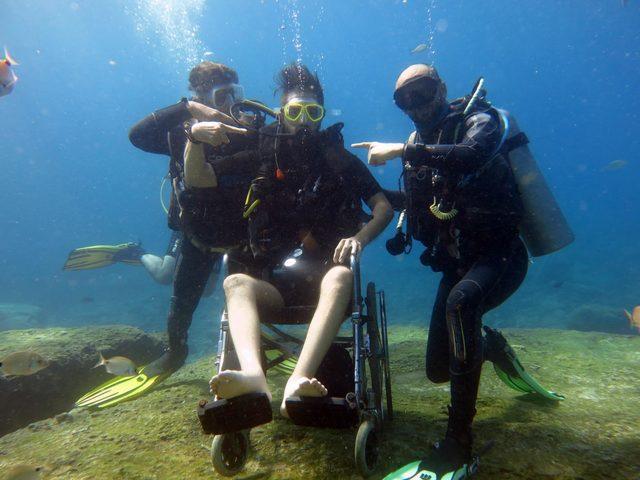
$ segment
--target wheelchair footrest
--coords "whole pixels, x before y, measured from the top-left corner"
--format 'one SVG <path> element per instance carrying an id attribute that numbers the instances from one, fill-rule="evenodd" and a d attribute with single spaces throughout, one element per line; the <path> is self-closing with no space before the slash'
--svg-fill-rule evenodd
<path id="1" fill-rule="evenodd" d="M 334 397 L 291 397 L 285 402 L 288 415 L 296 425 L 329 428 L 348 428 L 356 426 L 359 422 L 359 414 L 357 408 L 353 403 L 347 402 L 344 398 Z"/>
<path id="2" fill-rule="evenodd" d="M 203 399 L 199 404 L 197 413 L 204 433 L 217 435 L 249 429 L 272 421 L 273 416 L 270 401 L 265 393 L 251 393 L 228 399 L 223 399 L 207 402 Z"/>

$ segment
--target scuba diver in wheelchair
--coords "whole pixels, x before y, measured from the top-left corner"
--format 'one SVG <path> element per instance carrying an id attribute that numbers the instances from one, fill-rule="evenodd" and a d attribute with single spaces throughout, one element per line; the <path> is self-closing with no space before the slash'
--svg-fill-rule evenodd
<path id="1" fill-rule="evenodd" d="M 260 129 L 258 148 L 246 150 L 216 161 L 218 165 L 228 164 L 238 168 L 259 165 L 259 171 L 247 195 L 243 217 L 248 221 L 249 247 L 228 252 L 229 275 L 224 281 L 228 326 L 239 369 L 223 368 L 210 380 L 210 387 L 217 400 L 208 407 L 207 417 L 220 426 L 210 433 L 225 433 L 250 428 L 271 420 L 271 396 L 263 367 L 261 322 L 279 322 L 289 307 L 317 305 L 313 310 L 305 340 L 292 373 L 286 385 L 280 411 L 286 417 L 292 416 L 290 400 L 296 397 L 325 397 L 329 390 L 315 376 L 346 316 L 354 290 L 354 275 L 343 263 L 359 256 L 363 248 L 383 231 L 393 216 L 392 209 L 378 183 L 362 162 L 344 148 L 340 123 L 320 131 L 320 125 L 324 115 L 324 96 L 318 77 L 301 64 L 291 64 L 279 72 L 278 85 L 281 92 L 281 107 L 277 122 Z M 199 185 L 215 184 L 215 179 L 205 179 L 215 171 L 196 166 Z M 189 167 L 194 165 L 187 145 L 185 153 L 185 175 L 189 177 Z M 363 223 L 362 200 L 372 210 L 368 222 Z M 305 323 L 310 320 L 296 318 L 293 323 Z"/>

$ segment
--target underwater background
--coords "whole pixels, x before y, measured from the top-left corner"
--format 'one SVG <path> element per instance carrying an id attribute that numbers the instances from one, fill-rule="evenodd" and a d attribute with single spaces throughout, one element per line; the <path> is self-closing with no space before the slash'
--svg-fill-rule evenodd
<path id="1" fill-rule="evenodd" d="M 125 323 L 163 331 L 171 288 L 154 284 L 142 267 L 118 265 L 98 270 L 63 272 L 61 268 L 69 251 L 80 246 L 140 241 L 149 252 L 163 254 L 169 237 L 158 188 L 167 168 L 167 158 L 136 150 L 127 139 L 128 129 L 142 117 L 187 95 L 187 77 L 191 66 L 204 59 L 227 63 L 238 71 L 247 96 L 276 107 L 273 76 L 282 65 L 297 59 L 317 70 L 325 88 L 328 115 L 323 125 L 344 121 L 345 143 L 368 140 L 404 141 L 412 126 L 392 101 L 393 84 L 401 69 L 414 62 L 433 63 L 447 83 L 450 99 L 467 94 L 479 76 L 485 76 L 489 100 L 513 113 L 531 141 L 531 147 L 577 237 L 575 243 L 558 253 L 534 260 L 524 285 L 504 306 L 486 316 L 486 322 L 506 326 L 590 329 L 628 333 L 622 308 L 630 309 L 640 301 L 639 255 L 640 147 L 640 6 L 634 1 L 595 0 L 565 1 L 380 1 L 158 1 L 75 2 L 71 1 L 0 1 L 0 41 L 21 64 L 14 68 L 20 79 L 13 93 L 0 99 L 0 137 L 3 183 L 0 193 L 0 303 L 40 306 L 42 326 Z M 383 241 L 393 235 L 392 225 L 364 254 L 365 275 L 387 291 L 391 322 L 426 324 L 439 276 L 419 264 L 420 244 L 410 256 L 389 257 Z M 191 344 L 213 346 L 213 324 L 221 304 L 219 293 L 199 307 L 191 334 Z M 397 186 L 399 161 L 372 171 L 387 189 Z M 413 55 L 410 50 L 423 42 L 429 48 Z"/>
<path id="2" fill-rule="evenodd" d="M 504 328 L 583 330 L 611 334 L 611 345 L 622 345 L 619 334 L 637 336 L 623 313 L 640 302 L 640 1 L 598 0 L 475 1 L 467 0 L 211 0 L 19 1 L 0 0 L 0 42 L 20 64 L 13 69 L 20 78 L 13 92 L 0 101 L 0 330 L 127 324 L 149 332 L 165 330 L 171 287 L 155 284 L 143 268 L 119 264 L 96 270 L 63 272 L 62 267 L 70 250 L 82 246 L 140 241 L 148 253 L 164 254 L 170 234 L 160 202 L 160 183 L 167 171 L 168 158 L 139 151 L 128 140 L 129 127 L 145 116 L 188 95 L 188 71 L 201 60 L 221 61 L 237 70 L 246 95 L 276 107 L 274 75 L 285 64 L 298 59 L 317 72 L 325 89 L 327 116 L 322 125 L 344 122 L 345 143 L 368 141 L 404 142 L 413 126 L 392 101 L 396 76 L 411 63 L 433 63 L 446 83 L 450 99 L 468 94 L 478 77 L 484 76 L 490 102 L 513 113 L 575 234 L 576 242 L 559 252 L 532 260 L 525 283 L 505 304 L 485 316 L 485 323 Z M 366 248 L 363 258 L 363 277 L 385 290 L 391 329 L 398 327 L 400 341 L 426 328 L 440 275 L 419 264 L 420 245 L 415 242 L 412 254 L 390 257 L 383 243 L 393 235 L 394 220 L 380 238 Z M 222 299 L 220 288 L 200 303 L 189 336 L 191 360 L 214 354 Z M 605 353 L 586 366 L 593 369 L 593 380 L 609 378 L 609 391 L 623 384 L 624 375 L 608 376 Z M 397 161 L 371 171 L 385 188 L 396 188 L 401 165 Z M 548 351 L 573 346 L 584 354 L 594 346 L 567 332 Z M 614 349 L 626 352 L 618 363 L 638 372 L 638 342 Z M 637 386 L 623 391 L 636 412 L 640 394 Z M 417 349 L 414 364 L 422 372 L 425 351 Z M 205 378 L 214 366 L 199 364 L 196 377 Z M 638 418 L 628 415 L 619 421 L 631 429 Z M 422 52 L 410 53 L 418 44 L 428 45 Z M 590 411 L 574 411 L 585 422 Z M 547 340 L 540 333 L 541 352 Z"/>

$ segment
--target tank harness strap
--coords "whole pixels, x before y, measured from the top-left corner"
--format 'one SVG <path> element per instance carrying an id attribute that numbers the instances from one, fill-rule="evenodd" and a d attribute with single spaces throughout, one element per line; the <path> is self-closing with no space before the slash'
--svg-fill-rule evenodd
<path id="1" fill-rule="evenodd" d="M 524 132 L 519 132 L 519 133 L 508 139 L 504 141 L 504 146 L 507 152 L 510 152 L 520 147 L 522 147 L 530 143 L 530 142 L 527 136 Z"/>
<path id="2" fill-rule="evenodd" d="M 229 249 L 234 247 L 213 247 L 208 245 L 202 241 L 195 235 L 190 235 L 185 233 L 191 243 L 200 251 L 205 254 L 221 254 L 226 253 Z"/>

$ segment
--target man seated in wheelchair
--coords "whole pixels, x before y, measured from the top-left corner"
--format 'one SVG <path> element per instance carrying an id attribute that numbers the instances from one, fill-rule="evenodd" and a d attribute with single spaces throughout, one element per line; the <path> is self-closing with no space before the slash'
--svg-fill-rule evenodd
<path id="1" fill-rule="evenodd" d="M 327 396 L 327 388 L 314 377 L 340 328 L 353 294 L 353 274 L 347 266 L 351 255 L 358 256 L 364 247 L 383 231 L 392 218 L 392 210 L 378 183 L 363 163 L 344 148 L 340 123 L 321 131 L 324 108 L 323 90 L 316 75 L 303 65 L 293 64 L 282 69 L 277 79 L 281 97 L 281 108 L 276 122 L 262 129 L 258 148 L 234 155 L 239 163 L 260 163 L 260 173 L 252 184 L 245 207 L 245 215 L 248 219 L 250 250 L 230 255 L 230 275 L 223 281 L 231 335 L 241 370 L 224 370 L 210 380 L 211 391 L 220 399 L 229 399 L 248 394 L 263 393 L 272 400 L 261 361 L 261 321 L 276 323 L 288 306 L 316 305 L 296 366 L 285 387 L 281 413 L 288 416 L 284 400 L 296 396 Z M 364 215 L 361 206 L 363 200 L 370 208 L 371 216 Z"/>

